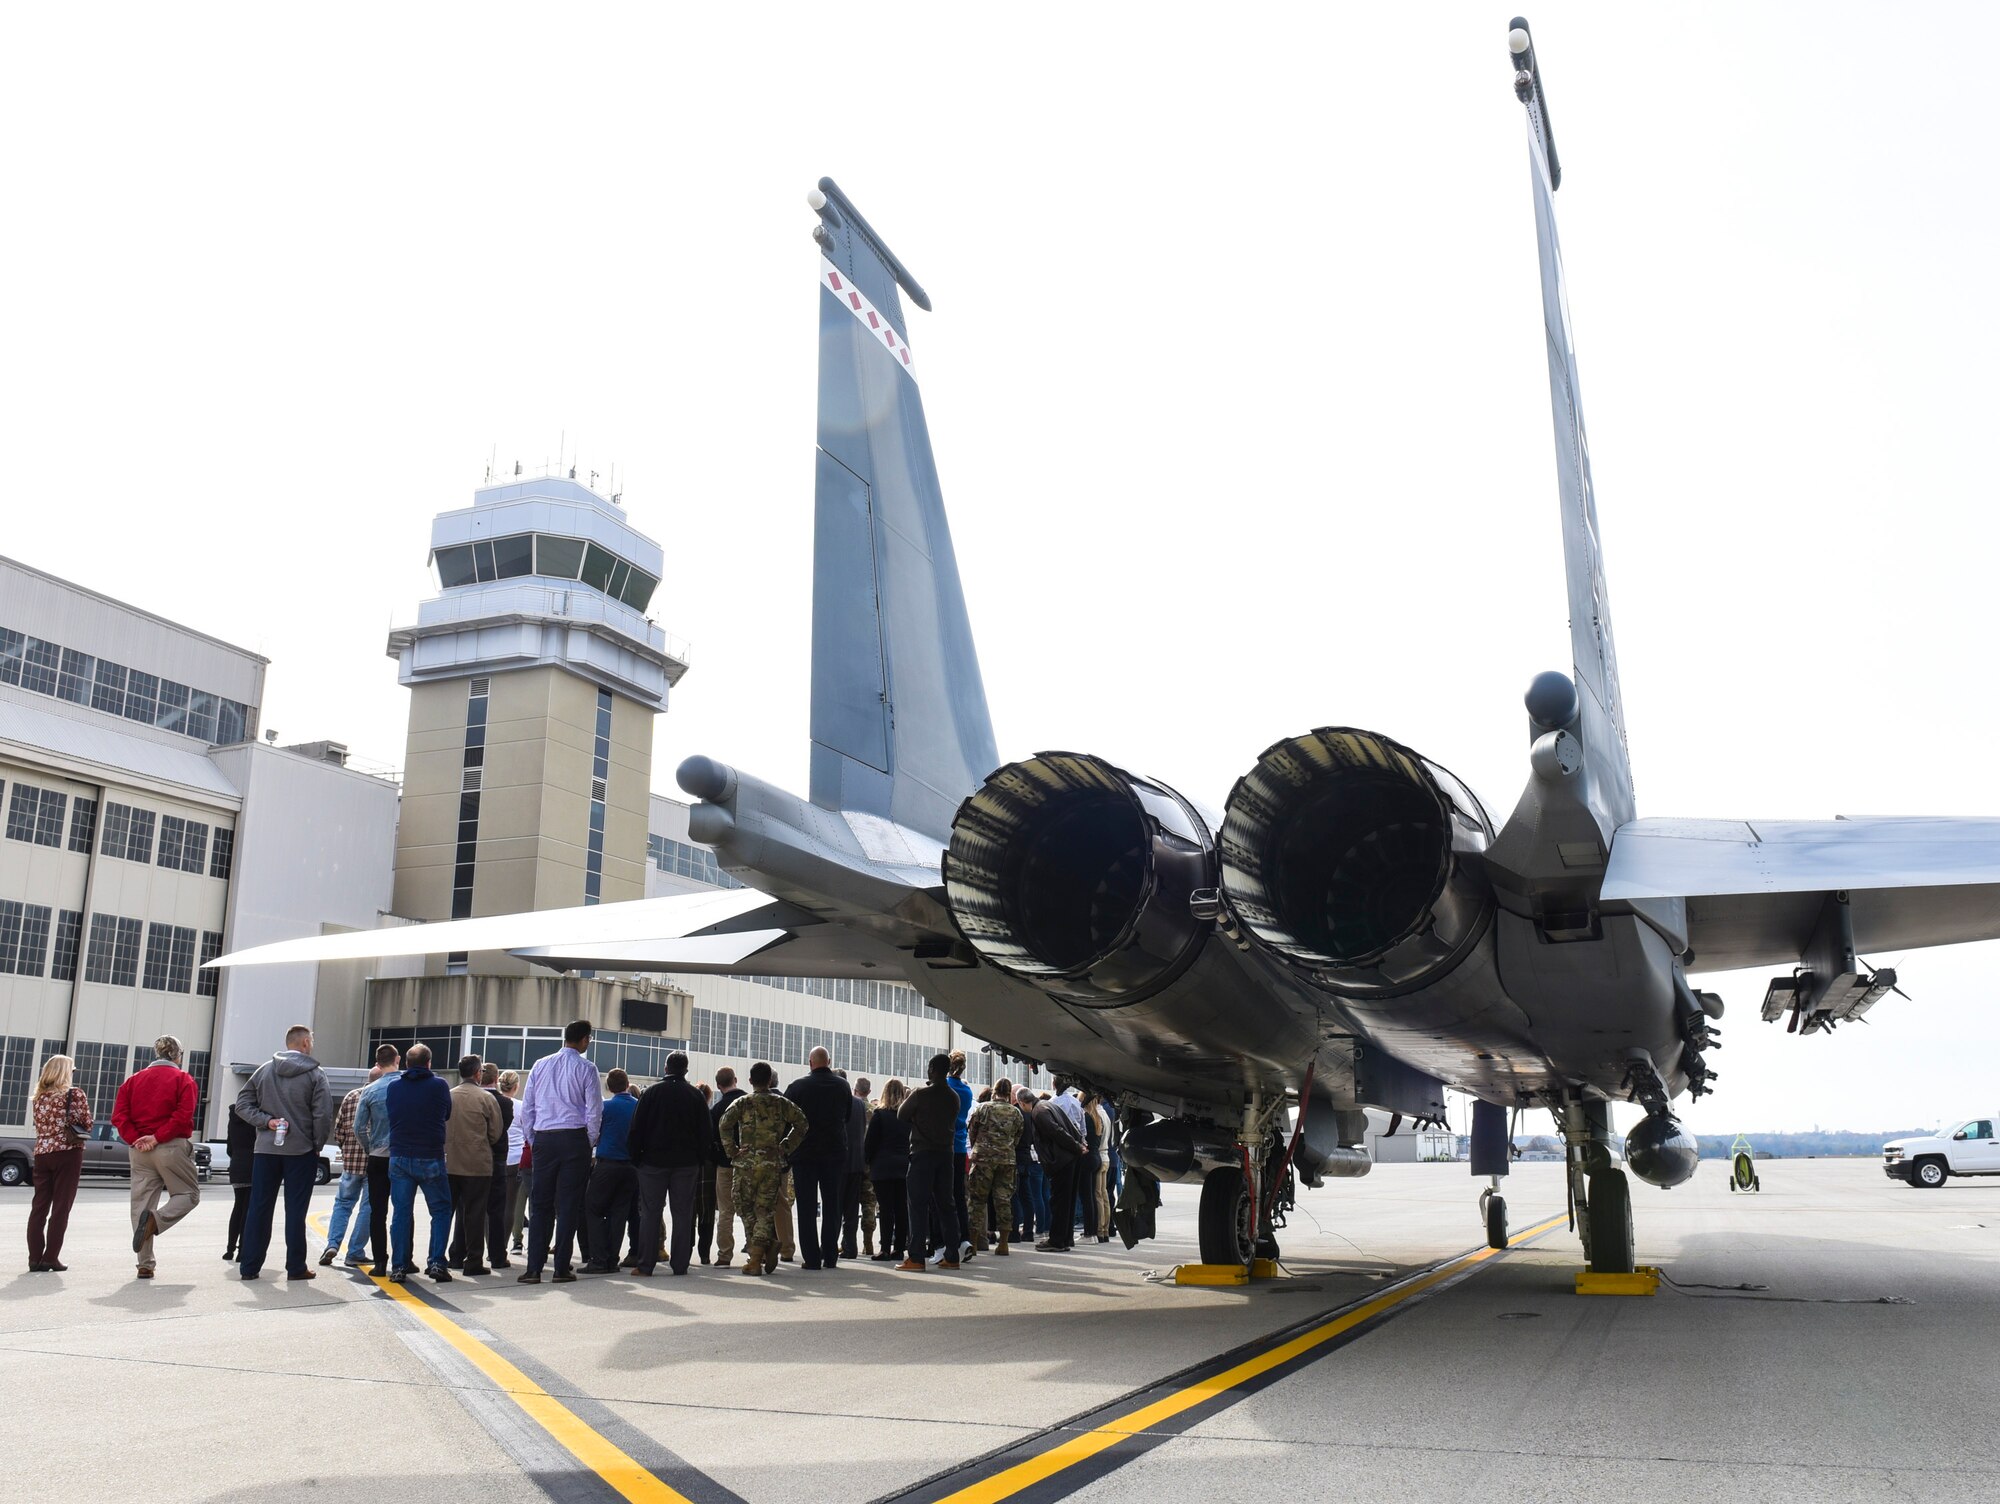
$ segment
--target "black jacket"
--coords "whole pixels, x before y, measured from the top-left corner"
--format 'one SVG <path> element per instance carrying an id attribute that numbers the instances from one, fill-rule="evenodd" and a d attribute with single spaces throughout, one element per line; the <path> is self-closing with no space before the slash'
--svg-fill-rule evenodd
<path id="1" fill-rule="evenodd" d="M 900 1119 L 911 1129 L 910 1149 L 912 1153 L 953 1153 L 959 1102 L 957 1095 L 948 1085 L 941 1081 L 928 1084 L 911 1093 L 899 1110 Z"/>
<path id="2" fill-rule="evenodd" d="M 247 1185 L 251 1184 L 257 1132 L 257 1127 L 232 1110 L 228 1114 L 226 1148 L 229 1158 L 229 1182 L 233 1185 Z"/>
<path id="3" fill-rule="evenodd" d="M 1017 1140 L 1015 1161 L 1018 1175 L 1024 1173 L 1034 1164 L 1033 1155 L 1038 1143 L 1034 1125 L 1034 1112 L 1031 1108 L 1022 1114 L 1023 1120 L 1022 1130 Z"/>
<path id="4" fill-rule="evenodd" d="M 1045 1171 L 1055 1175 L 1068 1168 L 1085 1153 L 1085 1146 L 1064 1111 L 1052 1099 L 1039 1102 L 1034 1110 L 1034 1125 L 1041 1162 Z"/>
<path id="5" fill-rule="evenodd" d="M 640 1096 L 628 1134 L 629 1157 L 635 1165 L 664 1169 L 692 1167 L 712 1162 L 719 1147 L 719 1137 L 707 1103 L 684 1076 L 669 1076 L 650 1087 Z"/>
<path id="6" fill-rule="evenodd" d="M 719 1129 L 720 1123 L 729 1106 L 748 1093 L 740 1087 L 733 1087 L 718 1094 L 709 1109 L 711 1124 L 715 1131 L 712 1139 L 714 1163 L 719 1167 L 728 1168 L 733 1165 L 722 1146 Z"/>
<path id="7" fill-rule="evenodd" d="M 894 1110 L 884 1107 L 875 1110 L 871 1115 L 865 1139 L 864 1150 L 868 1174 L 871 1180 L 886 1181 L 906 1179 L 908 1174 L 911 1134 L 909 1126 L 900 1119 Z"/>
<path id="8" fill-rule="evenodd" d="M 853 1098 L 850 1087 L 828 1067 L 820 1067 L 795 1080 L 786 1088 L 785 1095 L 803 1110 L 808 1121 L 808 1133 L 791 1157 L 792 1163 L 825 1163 L 839 1161 L 844 1167 L 848 1154 L 847 1136 Z"/>

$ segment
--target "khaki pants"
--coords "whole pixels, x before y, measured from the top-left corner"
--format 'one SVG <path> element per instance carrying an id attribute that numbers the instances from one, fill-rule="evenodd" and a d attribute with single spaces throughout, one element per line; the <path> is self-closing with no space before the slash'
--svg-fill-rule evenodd
<path id="1" fill-rule="evenodd" d="M 732 1262 L 735 1249 L 735 1226 L 736 1212 L 733 1191 L 733 1168 L 718 1168 L 712 1172 L 715 1191 L 715 1217 L 716 1263 L 726 1266 Z"/>
<path id="2" fill-rule="evenodd" d="M 1097 1212 L 1097 1227 L 1100 1238 L 1109 1237 L 1114 1231 L 1111 1202 L 1108 1192 L 1108 1163 L 1101 1166 L 1095 1173 L 1093 1190 Z"/>
<path id="3" fill-rule="evenodd" d="M 716 1262 L 725 1265 L 732 1261 L 735 1250 L 736 1219 L 739 1213 L 733 1190 L 733 1169 L 725 1169 L 716 1174 Z M 789 1259 L 795 1255 L 795 1238 L 792 1208 L 794 1192 L 787 1173 L 775 1211 L 775 1227 L 780 1257 Z M 747 1248 L 748 1230 L 746 1225 L 745 1236 Z"/>
<path id="4" fill-rule="evenodd" d="M 151 1212 L 163 1233 L 192 1211 L 199 1201 L 199 1181 L 191 1140 L 179 1139 L 159 1144 L 149 1151 L 131 1150 L 131 1218 L 136 1233 L 145 1214 Z M 138 1246 L 137 1267 L 147 1270 L 155 1267 L 153 1237 L 149 1233 Z M 163 1192 L 167 1199 L 156 1205 Z"/>

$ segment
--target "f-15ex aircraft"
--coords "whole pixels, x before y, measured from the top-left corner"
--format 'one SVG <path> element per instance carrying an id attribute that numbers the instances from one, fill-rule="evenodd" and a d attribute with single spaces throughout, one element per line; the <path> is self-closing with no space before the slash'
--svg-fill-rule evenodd
<path id="1" fill-rule="evenodd" d="M 929 440 L 904 300 L 930 310 L 924 290 L 831 179 L 810 195 L 821 262 L 809 798 L 697 755 L 677 775 L 696 804 L 690 828 L 748 888 L 293 941 L 232 955 L 222 965 L 500 950 L 555 968 L 906 978 L 938 1008 L 1004 1053 L 1095 1085 L 1119 1104 L 1126 1159 L 1168 1181 L 1199 1180 L 1201 1257 L 1222 1264 L 1268 1256 L 1298 1186 L 1367 1172 L 1364 1107 L 1418 1121 L 1443 1119 L 1447 1085 L 1473 1097 L 1472 1154 L 1490 1243 L 1504 1245 L 1510 1113 L 1547 1107 L 1565 1136 L 1573 1216 L 1592 1270 L 1630 1272 L 1635 1254 L 1628 1182 L 1612 1142 L 1611 1102 L 1644 1107 L 1624 1146 L 1629 1170 L 1664 1188 L 1692 1175 L 1698 1150 L 1672 1103 L 1708 1089 L 1722 1001 L 1688 981 L 1697 972 L 1777 967 L 1762 1013 L 1805 1035 L 1863 1016 L 1896 982 L 1860 954 L 2000 937 L 2000 819 L 1786 821 L 1637 818 L 1552 202 L 1561 177 L 1530 31 L 1516 18 L 1508 36 L 1515 92 L 1526 108 L 1574 670 L 1539 674 L 1527 690 L 1528 781 L 1503 823 L 1439 763 L 1381 733 L 1333 724 L 1276 740 L 1233 786 L 1218 820 L 1162 783 L 1083 752 L 1052 751 L 1000 765 Z"/>

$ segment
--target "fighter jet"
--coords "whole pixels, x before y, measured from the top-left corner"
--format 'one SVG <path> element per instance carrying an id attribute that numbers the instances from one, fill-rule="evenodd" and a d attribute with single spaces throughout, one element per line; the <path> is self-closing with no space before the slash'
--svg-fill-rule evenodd
<path id="1" fill-rule="evenodd" d="M 1857 955 L 2000 937 L 2000 819 L 1883 819 L 1804 822 L 1639 818 L 1636 806 L 1553 206 L 1561 175 L 1532 37 L 1518 17 L 1507 34 L 1513 89 L 1524 107 L 1552 405 L 1573 663 L 1526 690 L 1526 785 L 1502 822 L 1440 762 L 1380 732 L 1332 723 L 1273 741 L 1212 814 L 1154 777 L 1063 749 L 1000 765 L 934 461 L 905 301 L 928 312 L 932 300 L 830 178 L 811 194 L 820 286 L 809 794 L 803 798 L 704 756 L 680 765 L 693 831 L 745 889 L 284 942 L 221 959 L 235 965 L 501 949 L 552 968 L 904 978 L 956 1022 L 1010 1056 L 1092 1084 L 1118 1103 L 1126 1159 L 1168 1181 L 1199 1181 L 1201 1257 L 1214 1264 L 1268 1257 L 1300 1187 L 1367 1172 L 1366 1108 L 1418 1122 L 1443 1120 L 1447 1086 L 1472 1096 L 1472 1160 L 1490 1243 L 1504 1246 L 1510 1114 L 1542 1106 L 1563 1131 L 1574 1220 L 1593 1271 L 1630 1272 L 1635 1244 L 1626 1169 L 1661 1187 L 1686 1181 L 1698 1153 L 1673 1104 L 1710 1088 L 1722 1001 L 1689 981 L 1702 972 L 1774 967 L 1762 1014 L 1806 1035 L 1864 1016 L 1896 983 Z M 1609 1108 L 1621 1100 L 1644 1108 L 1618 1162 Z"/>

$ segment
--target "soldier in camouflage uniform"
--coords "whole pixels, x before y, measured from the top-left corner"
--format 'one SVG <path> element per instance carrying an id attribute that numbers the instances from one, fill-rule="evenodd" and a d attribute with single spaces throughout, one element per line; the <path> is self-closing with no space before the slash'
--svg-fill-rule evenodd
<path id="1" fill-rule="evenodd" d="M 775 1072 L 767 1062 L 758 1061 L 749 1071 L 753 1092 L 733 1102 L 719 1123 L 722 1145 L 732 1164 L 732 1192 L 736 1207 L 746 1223 L 747 1261 L 741 1272 L 756 1275 L 775 1271 L 778 1265 L 776 1216 L 781 1204 L 788 1157 L 804 1137 L 809 1124 L 798 1105 L 775 1092 Z"/>
<path id="2" fill-rule="evenodd" d="M 1007 1256 L 1016 1167 L 1015 1150 L 1023 1128 L 1022 1114 L 1012 1101 L 1012 1084 L 1005 1077 L 994 1084 L 991 1099 L 977 1107 L 967 1121 L 971 1164 L 968 1188 L 972 1242 L 976 1251 L 986 1252 L 989 1211 L 996 1201 L 1002 1210 L 998 1221 L 996 1255 Z"/>

